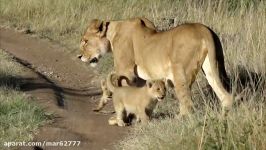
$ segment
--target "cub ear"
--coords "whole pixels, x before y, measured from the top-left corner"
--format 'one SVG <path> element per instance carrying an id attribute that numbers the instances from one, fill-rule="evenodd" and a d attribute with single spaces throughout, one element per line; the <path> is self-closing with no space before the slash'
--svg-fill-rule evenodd
<path id="1" fill-rule="evenodd" d="M 151 81 L 147 81 L 147 84 L 148 88 L 151 88 L 153 83 Z"/>

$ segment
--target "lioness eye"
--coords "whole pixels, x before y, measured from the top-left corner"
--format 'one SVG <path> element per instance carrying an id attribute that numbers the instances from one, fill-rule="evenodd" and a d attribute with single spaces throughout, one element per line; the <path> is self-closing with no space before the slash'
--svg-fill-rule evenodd
<path id="1" fill-rule="evenodd" d="M 89 42 L 87 41 L 89 40 L 84 40 L 85 43 Z"/>

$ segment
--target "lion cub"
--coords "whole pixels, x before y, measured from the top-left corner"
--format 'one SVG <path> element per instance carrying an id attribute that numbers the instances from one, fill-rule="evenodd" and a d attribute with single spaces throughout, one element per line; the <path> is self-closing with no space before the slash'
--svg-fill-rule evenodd
<path id="1" fill-rule="evenodd" d="M 98 112 L 104 108 L 104 107 L 108 102 L 108 101 L 112 100 L 112 92 L 108 89 L 106 81 L 107 81 L 106 77 L 105 79 L 102 79 L 101 82 L 101 88 L 103 93 L 100 100 L 98 105 L 97 107 L 93 109 L 93 111 Z M 119 78 L 117 75 L 116 78 L 113 78 L 111 79 L 112 85 L 117 86 L 118 86 Z"/>
<path id="2" fill-rule="evenodd" d="M 120 87 L 115 86 L 111 83 L 112 79 L 115 74 L 111 72 L 108 76 L 107 81 L 107 86 L 113 94 L 112 99 L 113 97 L 113 103 L 116 114 L 116 117 L 111 117 L 108 121 L 110 125 L 127 126 L 124 120 L 129 114 L 134 114 L 136 117 L 136 121 L 139 122 L 146 123 L 150 118 L 153 110 L 156 105 L 157 101 L 160 101 L 165 97 L 166 93 L 166 89 L 165 84 L 163 80 L 157 80 L 147 81 L 145 86 L 143 87 L 132 87 L 128 86 Z"/>
<path id="3" fill-rule="evenodd" d="M 101 88 L 103 92 L 102 96 L 97 107 L 98 108 L 94 108 L 93 111 L 97 112 L 103 109 L 103 108 L 107 103 L 108 101 L 112 99 L 112 92 L 108 90 L 106 83 L 106 79 L 102 79 L 101 82 Z"/>

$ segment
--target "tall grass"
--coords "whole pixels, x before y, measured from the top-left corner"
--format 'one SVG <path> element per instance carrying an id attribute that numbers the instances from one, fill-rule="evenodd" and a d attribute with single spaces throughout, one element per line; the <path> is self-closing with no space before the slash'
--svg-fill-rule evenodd
<path id="1" fill-rule="evenodd" d="M 193 100 L 197 109 L 195 113 L 185 120 L 177 118 L 178 111 L 178 102 L 169 94 L 167 99 L 156 108 L 154 117 L 157 119 L 147 125 L 138 125 L 134 127 L 128 137 L 115 145 L 119 149 L 228 149 L 265 149 L 266 129 L 265 97 L 266 91 L 266 2 L 262 0 L 219 0 L 215 1 L 209 0 L 167 0 L 163 1 L 159 0 L 114 0 L 110 1 L 98 0 L 92 0 L 88 1 L 84 0 L 45 0 L 41 1 L 29 0 L 20 1 L 14 0 L 0 0 L 0 22 L 2 26 L 9 26 L 21 29 L 23 28 L 35 33 L 43 37 L 49 38 L 67 46 L 71 52 L 76 52 L 80 38 L 90 19 L 96 18 L 108 20 L 117 20 L 139 16 L 143 16 L 154 22 L 158 30 L 166 30 L 172 27 L 185 22 L 200 22 L 212 28 L 220 37 L 223 45 L 227 72 L 230 76 L 232 82 L 233 90 L 241 93 L 241 100 L 236 102 L 234 107 L 227 118 L 221 116 L 219 102 L 207 86 L 206 80 L 199 74 L 199 78 L 193 86 Z M 106 74 L 106 70 L 110 69 L 112 65 L 109 57 L 108 59 L 103 59 L 99 68 L 100 73 Z"/>

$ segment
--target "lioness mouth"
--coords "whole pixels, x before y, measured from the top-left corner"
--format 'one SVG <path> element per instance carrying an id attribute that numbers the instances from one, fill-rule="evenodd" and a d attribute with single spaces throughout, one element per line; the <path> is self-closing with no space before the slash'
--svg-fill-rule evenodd
<path id="1" fill-rule="evenodd" d="M 77 55 L 77 58 L 81 59 L 82 55 Z"/>
<path id="2" fill-rule="evenodd" d="M 89 63 L 97 63 L 98 61 L 99 60 L 95 57 L 89 61 L 91 62 Z"/>

